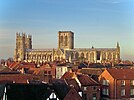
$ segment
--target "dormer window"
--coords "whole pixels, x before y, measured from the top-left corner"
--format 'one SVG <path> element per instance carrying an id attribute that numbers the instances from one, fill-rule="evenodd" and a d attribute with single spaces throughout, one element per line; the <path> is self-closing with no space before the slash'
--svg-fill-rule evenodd
<path id="1" fill-rule="evenodd" d="M 49 96 L 50 97 L 46 99 L 48 100 L 59 100 L 59 99 L 56 95 L 55 93 L 50 93 L 52 94 Z"/>
<path id="2" fill-rule="evenodd" d="M 125 80 L 121 80 L 121 86 L 125 86 Z"/>
<path id="3" fill-rule="evenodd" d="M 103 80 L 103 83 L 101 84 L 105 85 L 109 85 L 109 80 Z"/>

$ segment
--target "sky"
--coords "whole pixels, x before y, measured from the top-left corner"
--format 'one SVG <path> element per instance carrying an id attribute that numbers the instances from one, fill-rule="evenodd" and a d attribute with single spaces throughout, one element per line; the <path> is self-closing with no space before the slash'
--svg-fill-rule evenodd
<path id="1" fill-rule="evenodd" d="M 90 48 L 93 46 L 96 48 L 115 48 L 118 41 L 121 48 L 121 59 L 126 60 L 134 60 L 134 0 L 0 0 L 0 59 L 6 59 L 10 57 L 13 57 L 14 53 L 15 46 L 16 32 L 20 32 L 20 33 L 24 32 L 32 35 L 32 40 L 33 48 L 37 49 L 50 48 L 57 48 L 58 41 L 57 36 L 59 31 L 73 31 L 75 35 L 75 48 Z"/>

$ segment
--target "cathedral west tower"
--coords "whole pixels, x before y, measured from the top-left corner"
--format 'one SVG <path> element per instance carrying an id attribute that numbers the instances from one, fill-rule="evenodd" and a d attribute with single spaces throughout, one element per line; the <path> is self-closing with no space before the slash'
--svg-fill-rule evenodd
<path id="1" fill-rule="evenodd" d="M 29 35 L 28 36 L 24 33 L 21 34 L 17 32 L 16 35 L 16 46 L 15 50 L 14 59 L 16 61 L 21 61 L 25 60 L 25 56 L 27 48 L 28 49 L 32 49 L 32 37 L 33 36 Z"/>

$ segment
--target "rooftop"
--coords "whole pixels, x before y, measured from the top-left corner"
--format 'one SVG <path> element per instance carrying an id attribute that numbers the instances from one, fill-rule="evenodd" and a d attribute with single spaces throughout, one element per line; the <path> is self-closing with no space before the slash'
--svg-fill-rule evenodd
<path id="1" fill-rule="evenodd" d="M 134 79 L 134 69 L 126 68 L 123 69 L 119 68 L 120 69 L 116 68 L 112 68 L 110 69 L 106 69 L 110 74 L 113 78 L 118 79 Z"/>

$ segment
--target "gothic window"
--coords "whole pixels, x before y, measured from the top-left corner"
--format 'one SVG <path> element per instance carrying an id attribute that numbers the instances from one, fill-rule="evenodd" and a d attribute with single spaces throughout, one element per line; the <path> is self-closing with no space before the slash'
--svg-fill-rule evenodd
<path id="1" fill-rule="evenodd" d="M 102 58 L 104 60 L 106 60 L 106 53 L 103 53 Z"/>
<path id="2" fill-rule="evenodd" d="M 88 59 L 88 53 L 86 53 L 86 59 Z"/>
<path id="3" fill-rule="evenodd" d="M 112 54 L 110 53 L 108 53 L 108 60 L 111 60 L 112 56 Z"/>
<path id="4" fill-rule="evenodd" d="M 72 52 L 71 54 L 71 59 L 75 58 L 74 57 L 74 54 Z"/>
<path id="5" fill-rule="evenodd" d="M 65 46 L 67 46 L 68 39 L 66 35 L 65 38 Z"/>
<path id="6" fill-rule="evenodd" d="M 38 59 L 40 59 L 41 58 L 39 54 Z"/>
<path id="7" fill-rule="evenodd" d="M 90 55 L 90 59 L 92 63 L 94 60 L 94 54 L 93 51 Z"/>
<path id="8" fill-rule="evenodd" d="M 55 57 L 55 60 L 57 60 L 57 57 Z"/>
<path id="9" fill-rule="evenodd" d="M 84 53 L 81 53 L 81 58 L 84 58 Z"/>
<path id="10" fill-rule="evenodd" d="M 113 59 L 117 58 L 116 57 L 114 52 L 113 55 Z"/>
<path id="11" fill-rule="evenodd" d="M 79 57 L 78 51 L 75 55 L 75 58 L 78 59 Z"/>
<path id="12" fill-rule="evenodd" d="M 46 59 L 46 55 L 44 55 L 43 57 L 44 61 Z"/>
<path id="13" fill-rule="evenodd" d="M 30 54 L 28 58 L 31 59 L 31 55 Z"/>
<path id="14" fill-rule="evenodd" d="M 61 57 L 61 62 L 63 59 L 63 57 Z"/>
<path id="15" fill-rule="evenodd" d="M 60 37 L 60 42 L 63 43 L 63 36 Z"/>
<path id="16" fill-rule="evenodd" d="M 51 61 L 52 57 L 50 54 L 50 59 Z"/>
<path id="17" fill-rule="evenodd" d="M 58 57 L 58 61 L 60 61 L 60 57 Z"/>
<path id="18" fill-rule="evenodd" d="M 100 60 L 100 57 L 101 51 L 97 51 L 97 60 Z"/>
<path id="19" fill-rule="evenodd" d="M 35 59 L 35 56 L 33 54 L 33 59 Z"/>

